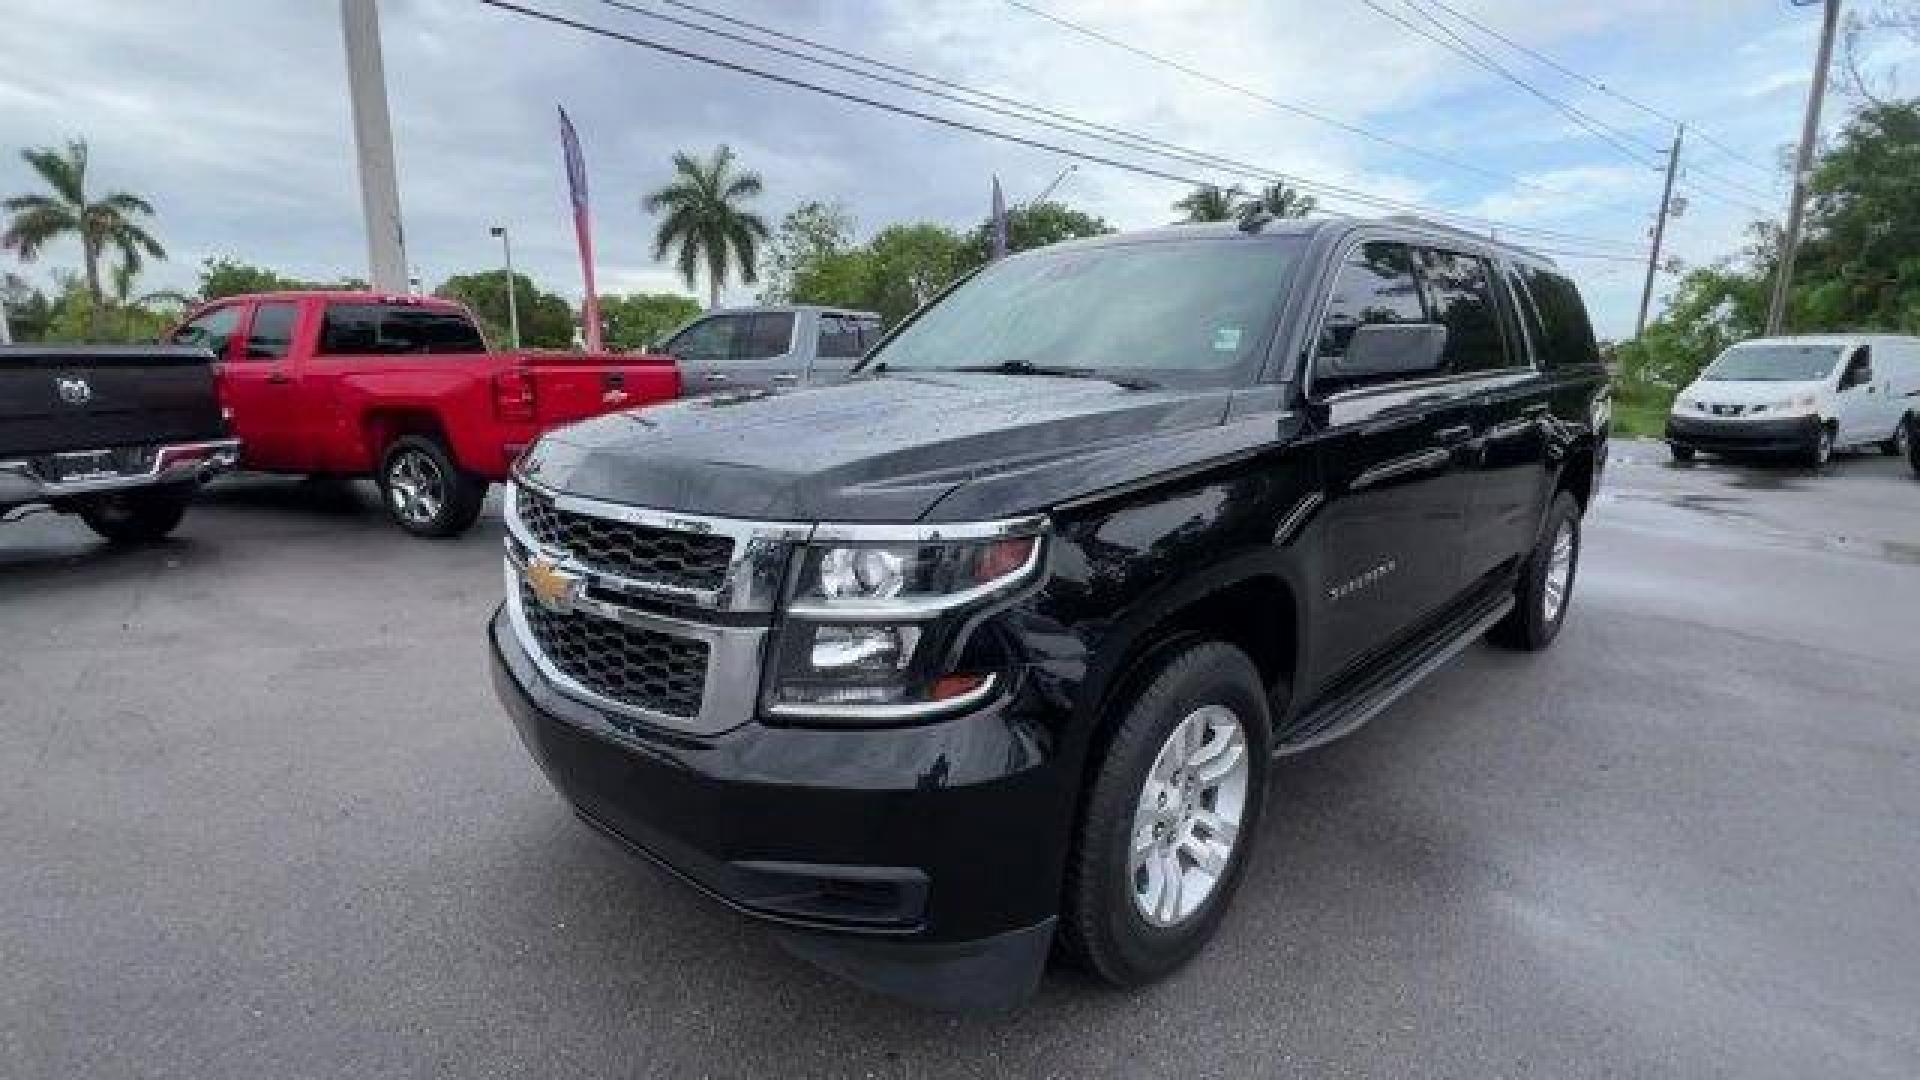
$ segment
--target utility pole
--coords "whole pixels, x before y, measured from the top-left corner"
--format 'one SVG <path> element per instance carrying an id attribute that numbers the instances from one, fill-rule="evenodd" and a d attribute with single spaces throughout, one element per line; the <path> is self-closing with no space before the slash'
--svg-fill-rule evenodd
<path id="1" fill-rule="evenodd" d="M 407 292 L 408 283 L 394 154 L 381 51 L 377 0 L 341 0 L 341 14 L 363 209 L 368 247 L 370 287 L 375 291 L 398 294 Z"/>
<path id="2" fill-rule="evenodd" d="M 520 331 L 517 313 L 516 284 L 511 254 L 510 236 L 506 226 L 493 226 L 490 230 L 491 234 L 502 241 L 505 267 L 511 348 L 516 351 L 520 349 Z"/>
<path id="3" fill-rule="evenodd" d="M 1663 246 L 1665 225 L 1672 210 L 1674 181 L 1679 167 L 1685 127 L 1683 122 L 1676 127 L 1676 132 L 1668 157 L 1664 186 L 1656 219 L 1636 325 L 1636 338 L 1644 333 L 1657 271 Z"/>
<path id="4" fill-rule="evenodd" d="M 4 305 L 0 303 L 0 345 L 7 345 L 12 343 L 8 315 Z"/>
<path id="5" fill-rule="evenodd" d="M 1766 334 L 1775 337 L 1782 331 L 1802 226 L 1807 182 L 1810 175 L 1825 94 L 1841 0 L 1824 0 L 1824 21 L 1794 171 L 1790 208 L 1768 314 Z"/>

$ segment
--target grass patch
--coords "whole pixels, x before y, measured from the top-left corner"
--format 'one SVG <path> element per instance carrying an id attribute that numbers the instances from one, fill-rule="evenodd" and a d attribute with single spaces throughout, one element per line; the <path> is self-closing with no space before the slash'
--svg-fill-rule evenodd
<path id="1" fill-rule="evenodd" d="M 1670 410 L 1670 403 L 1638 402 L 1615 402 L 1612 428 L 1614 433 L 1626 437 L 1653 438 L 1663 438 L 1666 419 Z"/>

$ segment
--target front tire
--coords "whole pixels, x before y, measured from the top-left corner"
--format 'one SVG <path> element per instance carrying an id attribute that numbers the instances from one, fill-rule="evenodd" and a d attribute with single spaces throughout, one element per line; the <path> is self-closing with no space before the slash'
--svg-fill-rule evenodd
<path id="1" fill-rule="evenodd" d="M 1515 607 L 1489 632 L 1489 639 L 1500 646 L 1526 651 L 1541 651 L 1553 644 L 1567 616 L 1578 567 L 1581 539 L 1580 505 L 1569 492 L 1558 494 L 1533 551 L 1528 556 L 1515 589 Z"/>
<path id="2" fill-rule="evenodd" d="M 1911 457 L 1913 452 L 1912 430 L 1914 425 L 1914 418 L 1911 414 L 1902 417 L 1892 438 L 1884 441 L 1880 444 L 1883 453 L 1894 457 L 1906 456 Z"/>
<path id="3" fill-rule="evenodd" d="M 111 543 L 136 544 L 156 542 L 168 535 L 180 524 L 193 495 L 191 488 L 184 490 L 165 489 L 136 491 L 110 495 L 88 503 L 79 510 L 79 516 L 90 529 Z"/>
<path id="4" fill-rule="evenodd" d="M 390 516 L 401 528 L 417 536 L 439 538 L 455 536 L 469 528 L 479 516 L 487 484 L 461 470 L 445 447 L 435 439 L 421 436 L 407 436 L 395 441 L 384 456 L 379 477 L 382 501 Z"/>
<path id="5" fill-rule="evenodd" d="M 1125 711 L 1095 769 L 1068 871 L 1061 926 L 1063 951 L 1101 978 L 1118 986 L 1137 986 L 1159 979 L 1188 961 L 1213 935 L 1242 877 L 1261 817 L 1270 741 L 1268 696 L 1256 667 L 1241 650 L 1216 640 L 1183 647 L 1158 667 L 1135 699 L 1114 705 Z"/>
<path id="6" fill-rule="evenodd" d="M 1828 464 L 1832 456 L 1835 438 L 1832 424 L 1822 424 L 1819 429 L 1812 444 L 1806 449 L 1804 463 L 1811 468 L 1821 468 Z"/>
<path id="7" fill-rule="evenodd" d="M 1696 450 L 1691 446 L 1676 444 L 1669 444 L 1672 459 L 1676 462 L 1683 463 L 1692 463 L 1696 457 Z"/>

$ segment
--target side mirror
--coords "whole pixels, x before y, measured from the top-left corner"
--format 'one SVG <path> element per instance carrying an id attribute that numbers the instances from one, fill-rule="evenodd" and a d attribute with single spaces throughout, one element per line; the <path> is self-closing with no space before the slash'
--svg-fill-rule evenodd
<path id="1" fill-rule="evenodd" d="M 1355 328 L 1344 356 L 1330 358 L 1333 373 L 1342 379 L 1361 379 L 1385 376 L 1417 375 L 1437 371 L 1442 363 L 1448 338 L 1448 327 L 1437 323 L 1366 323 Z"/>

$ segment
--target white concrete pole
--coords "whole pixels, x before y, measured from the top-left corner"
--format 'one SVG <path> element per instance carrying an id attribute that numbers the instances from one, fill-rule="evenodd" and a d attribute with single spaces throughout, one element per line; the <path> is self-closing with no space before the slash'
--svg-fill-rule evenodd
<path id="1" fill-rule="evenodd" d="M 375 291 L 398 294 L 408 292 L 408 278 L 394 154 L 381 51 L 377 0 L 341 0 L 341 13 L 363 209 L 368 247 L 370 287 Z"/>

